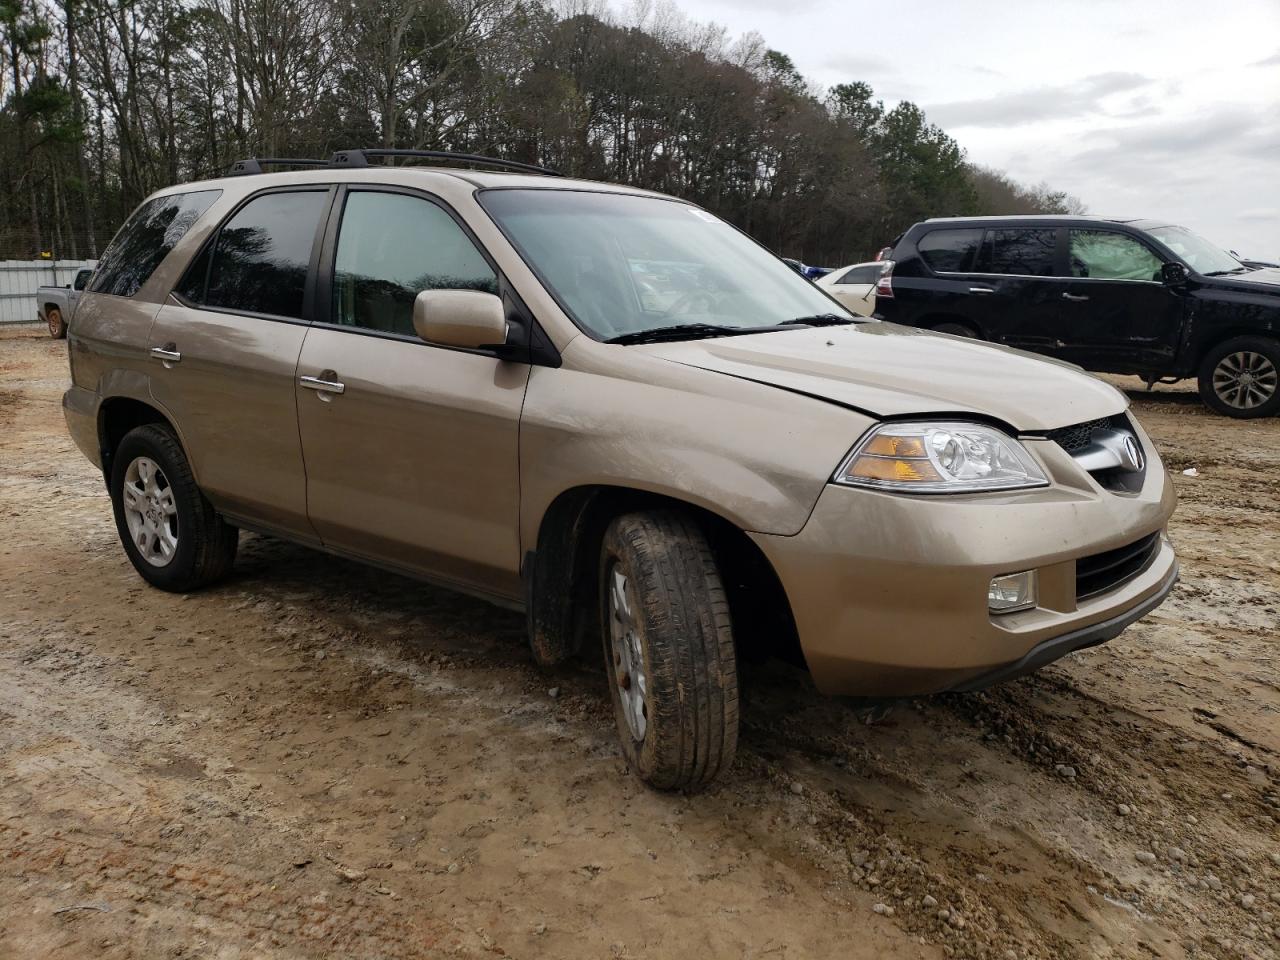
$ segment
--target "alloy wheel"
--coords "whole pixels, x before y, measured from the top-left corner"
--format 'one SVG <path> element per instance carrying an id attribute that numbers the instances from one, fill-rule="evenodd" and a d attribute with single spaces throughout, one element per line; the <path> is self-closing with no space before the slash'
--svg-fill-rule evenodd
<path id="1" fill-rule="evenodd" d="M 132 543 L 145 561 L 153 566 L 165 567 L 174 557 L 178 543 L 178 519 L 174 491 L 158 464 L 146 457 L 137 457 L 129 465 L 126 471 L 122 491 L 123 508 Z"/>
<path id="2" fill-rule="evenodd" d="M 1212 381 L 1214 391 L 1222 402 L 1235 409 L 1248 410 L 1260 406 L 1270 400 L 1280 387 L 1280 373 L 1273 362 L 1264 354 L 1254 351 L 1243 350 L 1228 354 L 1219 361 L 1213 372 Z"/>
<path id="3" fill-rule="evenodd" d="M 643 740 L 647 726 L 647 683 L 641 638 L 638 632 L 635 605 L 628 580 L 620 564 L 614 561 L 607 577 L 609 624 L 614 677 L 619 689 L 620 700 L 629 730 L 636 741 Z"/>

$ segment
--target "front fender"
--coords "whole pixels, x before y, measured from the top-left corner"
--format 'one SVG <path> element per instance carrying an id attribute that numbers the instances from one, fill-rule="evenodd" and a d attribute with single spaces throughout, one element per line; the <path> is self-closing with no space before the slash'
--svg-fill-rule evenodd
<path id="1" fill-rule="evenodd" d="M 673 362 L 622 347 L 573 341 L 560 368 L 534 367 L 528 384 L 520 434 L 522 549 L 533 549 L 544 513 L 560 494 L 573 488 L 593 485 L 631 489 L 667 496 L 705 508 L 745 531 L 792 535 L 802 529 L 828 478 L 859 435 L 874 421 L 866 416 L 826 402 L 773 387 Z"/>

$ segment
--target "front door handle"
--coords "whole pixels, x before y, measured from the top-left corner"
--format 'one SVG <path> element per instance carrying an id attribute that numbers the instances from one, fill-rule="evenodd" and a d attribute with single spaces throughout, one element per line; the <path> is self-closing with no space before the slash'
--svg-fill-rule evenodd
<path id="1" fill-rule="evenodd" d="M 303 387 L 317 391 L 321 394 L 321 399 L 330 399 L 329 395 L 342 395 L 345 391 L 345 384 L 337 380 L 337 373 L 331 370 L 326 370 L 321 372 L 319 376 L 308 376 L 304 375 L 299 377 L 299 385 Z"/>
<path id="2" fill-rule="evenodd" d="M 162 346 L 152 347 L 150 350 L 150 356 L 154 359 L 160 360 L 166 368 L 171 368 L 173 364 L 180 362 L 182 357 L 181 353 L 177 349 L 175 343 L 170 342 Z"/>
<path id="3" fill-rule="evenodd" d="M 988 287 L 970 287 L 969 290 L 970 294 L 986 295 L 994 293 L 995 289 Z"/>
<path id="4" fill-rule="evenodd" d="M 1063 300 L 1074 302 L 1084 302 L 1089 300 L 1088 295 L 1077 295 L 1066 292 L 1063 292 L 1061 296 Z"/>

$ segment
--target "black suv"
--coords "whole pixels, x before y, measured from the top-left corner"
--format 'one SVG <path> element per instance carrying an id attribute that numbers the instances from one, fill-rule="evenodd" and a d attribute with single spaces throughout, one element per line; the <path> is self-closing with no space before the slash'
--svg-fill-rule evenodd
<path id="1" fill-rule="evenodd" d="M 1047 216 L 930 219 L 912 226 L 896 243 L 877 288 L 877 318 L 1003 344 L 1070 361 L 1091 370 L 1142 376 L 1150 384 L 1198 377 L 1201 397 L 1209 407 L 1230 417 L 1266 417 L 1280 411 L 1280 270 L 1252 268 L 1183 227 L 1147 220 L 1112 220 L 1088 217 Z"/>

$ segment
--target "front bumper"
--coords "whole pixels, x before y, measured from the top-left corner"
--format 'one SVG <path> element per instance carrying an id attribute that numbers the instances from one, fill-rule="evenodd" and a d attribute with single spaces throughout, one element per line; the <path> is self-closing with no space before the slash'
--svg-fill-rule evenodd
<path id="1" fill-rule="evenodd" d="M 1033 670 L 1070 651 L 1110 639 L 1161 601 L 1175 583 L 1178 563 L 1164 529 L 1176 503 L 1171 484 L 1159 460 L 1151 456 L 1141 492 L 1123 496 L 1102 489 L 1052 442 L 1027 440 L 1027 446 L 1047 469 L 1053 483 L 1047 488 L 999 494 L 930 497 L 897 495 L 833 485 L 826 487 L 805 527 L 797 536 L 751 535 L 774 566 L 790 601 L 804 655 L 818 689 L 827 694 L 878 697 L 909 696 L 955 689 L 973 689 Z M 1104 593 L 1076 600 L 1076 559 L 1130 544 L 1158 531 L 1158 544 L 1140 570 Z M 995 616 L 987 609 L 987 590 L 991 577 L 1033 569 L 1039 574 L 1038 607 Z"/>

